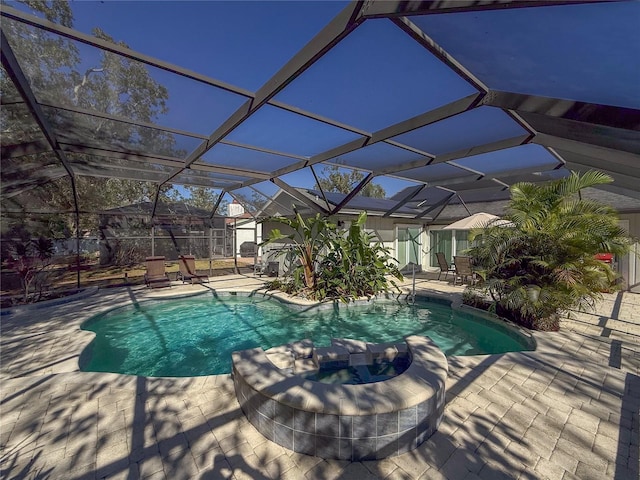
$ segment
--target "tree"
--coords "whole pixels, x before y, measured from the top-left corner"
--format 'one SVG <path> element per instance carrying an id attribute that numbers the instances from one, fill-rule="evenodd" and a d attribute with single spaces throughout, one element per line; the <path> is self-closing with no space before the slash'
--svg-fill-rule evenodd
<path id="1" fill-rule="evenodd" d="M 610 266 L 594 258 L 597 253 L 606 252 L 623 255 L 628 252 L 630 245 L 628 234 L 619 225 L 616 211 L 603 204 L 581 198 L 582 189 L 612 182 L 612 178 L 604 173 L 591 171 L 581 175 L 574 172 L 568 177 L 544 184 L 519 183 L 511 187 L 511 199 L 506 217 L 514 227 L 494 226 L 471 232 L 470 241 L 481 235 L 480 243 L 470 250 L 470 254 L 475 260 L 485 284 L 471 288 L 465 298 L 468 303 L 483 301 L 487 294 L 490 298 L 490 308 L 498 313 L 530 328 L 556 331 L 559 327 L 559 315 L 567 310 L 591 307 L 601 296 L 601 292 L 616 288 L 615 274 Z"/>
<path id="2" fill-rule="evenodd" d="M 335 165 L 330 165 L 325 168 L 324 175 L 318 179 L 318 183 L 313 187 L 317 189 L 320 187 L 327 192 L 334 192 L 347 194 L 366 177 L 362 172 L 356 170 L 352 170 L 348 172 L 342 172 L 339 166 Z M 386 194 L 385 190 L 381 185 L 373 183 L 368 183 L 358 194 L 362 196 L 377 198 L 385 198 Z"/>
<path id="3" fill-rule="evenodd" d="M 60 166 L 55 157 L 48 149 L 38 126 L 28 109 L 20 103 L 21 97 L 4 69 L 0 69 L 0 94 L 3 99 L 3 106 L 0 110 L 0 126 L 3 148 L 2 171 L 3 193 L 11 190 L 20 192 L 39 180 L 40 184 L 52 178 L 47 174 L 56 167 Z M 48 90 L 59 92 L 64 97 L 71 94 L 69 76 L 60 74 L 67 66 L 76 64 L 80 61 L 78 50 L 72 41 L 3 17 L 2 29 L 18 58 L 26 58 L 30 60 L 21 65 L 25 75 L 38 96 L 49 99 Z M 44 1 L 31 0 L 23 2 L 36 12 L 40 12 L 47 20 L 69 27 L 73 27 L 73 17 L 68 2 Z M 38 153 L 20 154 L 20 148 L 10 156 L 5 154 L 4 149 L 31 143 L 40 145 L 35 147 L 44 153 Z M 16 203 L 20 198 L 14 198 L 11 203 Z M 53 171 L 52 175 L 60 175 Z"/>
<path id="4" fill-rule="evenodd" d="M 189 205 L 198 208 L 211 211 L 216 203 L 218 195 L 215 191 L 205 187 L 195 186 L 185 186 L 185 188 L 187 195 L 184 196 L 184 202 Z"/>
<path id="5" fill-rule="evenodd" d="M 391 257 L 388 249 L 380 242 L 375 240 L 376 236 L 372 233 L 367 233 L 364 229 L 367 217 L 366 212 L 362 212 L 350 226 L 346 236 L 339 233 L 332 238 L 327 254 L 322 261 L 317 287 L 317 295 L 321 298 L 338 298 L 344 301 L 365 297 L 369 298 L 383 292 L 388 292 L 391 286 L 399 292 L 399 288 L 393 279 L 403 280 L 403 276 L 398 269 L 397 260 Z"/>
<path id="6" fill-rule="evenodd" d="M 149 68 L 141 63 L 107 51 L 101 51 L 95 65 L 81 67 L 82 59 L 76 43 L 63 37 L 17 22 L 9 20 L 3 22 L 3 27 L 32 89 L 40 101 L 106 113 L 145 123 L 154 123 L 167 112 L 168 90 L 151 76 Z M 50 107 L 43 107 L 44 113 L 60 139 L 69 143 L 78 142 L 107 151 L 118 150 L 131 154 L 147 152 L 165 156 L 184 157 L 185 151 L 177 148 L 174 135 L 161 130 Z M 76 177 L 76 188 L 83 214 L 79 225 L 75 225 L 75 216 L 61 215 L 70 230 L 93 230 L 98 226 L 96 217 L 84 213 L 93 213 L 132 203 L 155 200 L 157 183 L 115 178 L 102 175 L 98 168 L 106 162 L 104 156 L 74 153 L 67 155 L 75 167 L 87 167 L 99 174 L 95 177 Z M 40 171 L 52 165 L 61 166 L 51 151 L 40 154 L 25 155 L 3 160 L 3 181 L 33 181 Z M 35 123 L 26 109 L 14 108 L 2 109 L 2 138 L 11 146 L 41 138 Z M 29 192 L 21 197 L 27 205 L 38 197 L 53 212 L 73 213 L 75 209 L 69 178 L 60 178 L 41 185 L 36 195 Z M 49 20 L 67 27 L 73 27 L 73 14 L 68 2 L 22 0 L 26 5 Z M 4 72 L 0 77 L 0 86 L 3 98 L 15 97 L 17 92 Z M 160 200 L 181 200 L 180 194 L 169 185 L 160 192 Z M 101 29 L 95 28 L 92 33 L 98 38 L 127 47 L 125 43 L 116 41 Z M 108 158 L 109 166 L 130 168 L 131 161 Z M 171 172 L 165 167 L 156 167 L 163 176 Z"/>
<path id="7" fill-rule="evenodd" d="M 320 254 L 330 242 L 332 234 L 336 229 L 336 225 L 326 218 L 319 214 L 305 221 L 300 214 L 296 213 L 295 217 L 291 219 L 284 217 L 272 217 L 271 221 L 282 223 L 294 231 L 290 234 L 284 234 L 278 229 L 271 230 L 267 239 L 260 246 L 289 239 L 293 253 L 299 261 L 299 265 L 292 273 L 295 283 L 302 288 L 313 292 L 316 287 L 316 275 L 317 265 L 320 260 Z"/>

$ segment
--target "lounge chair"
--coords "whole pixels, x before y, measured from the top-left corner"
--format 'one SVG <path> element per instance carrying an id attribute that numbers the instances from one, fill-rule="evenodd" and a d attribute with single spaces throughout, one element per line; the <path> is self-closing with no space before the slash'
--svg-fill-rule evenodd
<path id="1" fill-rule="evenodd" d="M 455 273 L 455 268 L 451 268 L 445 257 L 445 254 L 442 252 L 437 252 L 436 255 L 438 263 L 440 268 L 440 272 L 438 278 L 439 281 L 442 273 L 445 273 L 445 280 L 447 279 L 448 273 Z"/>
<path id="2" fill-rule="evenodd" d="M 475 275 L 472 268 L 471 257 L 465 256 L 454 256 L 455 271 L 454 286 L 457 282 L 459 277 L 461 284 L 470 279 L 471 283 L 475 283 Z"/>
<path id="3" fill-rule="evenodd" d="M 171 281 L 165 270 L 165 256 L 153 256 L 146 258 L 146 272 L 144 275 L 144 279 L 147 286 L 151 288 L 156 288 L 168 286 L 171 287 Z"/>
<path id="4" fill-rule="evenodd" d="M 179 260 L 179 266 L 178 279 L 182 279 L 183 283 L 189 282 L 194 283 L 198 283 L 209 282 L 209 277 L 205 274 L 198 274 L 196 270 L 195 261 L 195 256 L 191 255 L 180 255 Z"/>

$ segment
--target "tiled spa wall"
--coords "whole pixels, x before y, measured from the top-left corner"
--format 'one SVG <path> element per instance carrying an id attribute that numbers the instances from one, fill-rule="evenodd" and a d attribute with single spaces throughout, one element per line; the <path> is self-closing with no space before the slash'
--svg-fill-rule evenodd
<path id="1" fill-rule="evenodd" d="M 238 399 L 243 410 L 249 421 L 268 439 L 286 448 L 297 452 L 324 458 L 339 459 L 355 461 L 380 459 L 401 454 L 414 449 L 434 433 L 442 419 L 445 400 L 445 392 L 444 385 L 422 402 L 408 408 L 390 412 L 365 415 L 341 415 L 318 413 L 297 408 L 281 403 L 258 392 L 248 385 L 242 376 L 234 372 L 234 382 Z"/>

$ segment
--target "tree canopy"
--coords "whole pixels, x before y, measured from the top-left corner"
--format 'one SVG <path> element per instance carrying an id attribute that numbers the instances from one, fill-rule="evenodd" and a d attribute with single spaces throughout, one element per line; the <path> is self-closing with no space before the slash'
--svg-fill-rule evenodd
<path id="1" fill-rule="evenodd" d="M 326 167 L 323 174 L 315 185 L 316 190 L 320 187 L 327 192 L 332 192 L 348 194 L 366 177 L 362 172 L 355 170 L 341 171 L 341 167 L 335 165 L 331 165 Z M 385 198 L 386 194 L 385 190 L 381 185 L 374 183 L 368 183 L 358 194 L 362 196 L 377 198 Z"/>
<path id="2" fill-rule="evenodd" d="M 82 143 L 93 149 L 90 153 L 67 153 L 73 167 L 80 211 L 86 213 L 77 226 L 72 215 L 62 215 L 69 231 L 94 229 L 97 225 L 94 213 L 125 205 L 154 200 L 158 186 L 157 179 L 165 177 L 171 170 L 160 165 L 154 179 L 144 181 L 128 179 L 127 171 L 135 166 L 131 160 L 120 160 L 110 157 L 109 163 L 121 169 L 121 179 L 108 173 L 100 175 L 99 169 L 110 152 L 136 154 L 151 151 L 160 157 L 184 158 L 188 152 L 178 147 L 174 134 L 155 128 L 136 124 L 159 124 L 168 111 L 169 90 L 153 76 L 151 67 L 108 51 L 100 51 L 94 56 L 85 53 L 75 41 L 22 23 L 5 19 L 2 24 L 12 48 L 25 69 L 24 74 L 42 106 L 43 113 L 61 142 Z M 71 185 L 59 161 L 44 139 L 27 108 L 20 104 L 2 109 L 0 120 L 4 146 L 37 142 L 41 151 L 36 153 L 16 154 L 3 159 L 3 185 L 21 192 L 13 197 L 12 206 L 28 205 L 32 209 L 66 214 L 75 210 Z M 204 187 L 175 188 L 169 183 L 158 192 L 160 201 L 181 201 L 203 209 L 213 209 L 218 194 Z M 67 27 L 73 27 L 74 18 L 69 2 L 18 0 L 46 19 Z M 3 98 L 18 98 L 18 93 L 3 69 L 0 75 L 0 88 Z M 93 28 L 94 37 L 127 47 L 99 28 Z M 27 179 L 43 178 L 36 189 L 23 191 Z M 85 111 L 126 118 L 131 122 L 81 113 Z M 88 58 L 95 63 L 86 65 Z"/>

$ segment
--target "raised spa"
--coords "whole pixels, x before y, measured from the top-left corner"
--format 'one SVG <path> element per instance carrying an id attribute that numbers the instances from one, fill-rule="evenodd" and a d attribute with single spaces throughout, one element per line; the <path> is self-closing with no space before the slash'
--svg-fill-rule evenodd
<path id="1" fill-rule="evenodd" d="M 315 348 L 309 340 L 297 342 L 265 351 L 259 348 L 233 352 L 233 378 L 237 398 L 248 420 L 268 439 L 284 447 L 297 452 L 321 457 L 354 461 L 380 459 L 401 454 L 416 448 L 435 432 L 443 416 L 445 395 L 445 382 L 448 370 L 446 357 L 429 337 L 413 335 L 406 337 L 403 343 L 374 344 L 342 339 L 333 339 L 331 347 Z M 312 380 L 308 377 L 327 368 L 337 371 L 350 367 L 375 366 L 384 363 L 406 367 L 403 372 L 384 380 L 356 384 L 335 382 L 327 383 Z"/>

